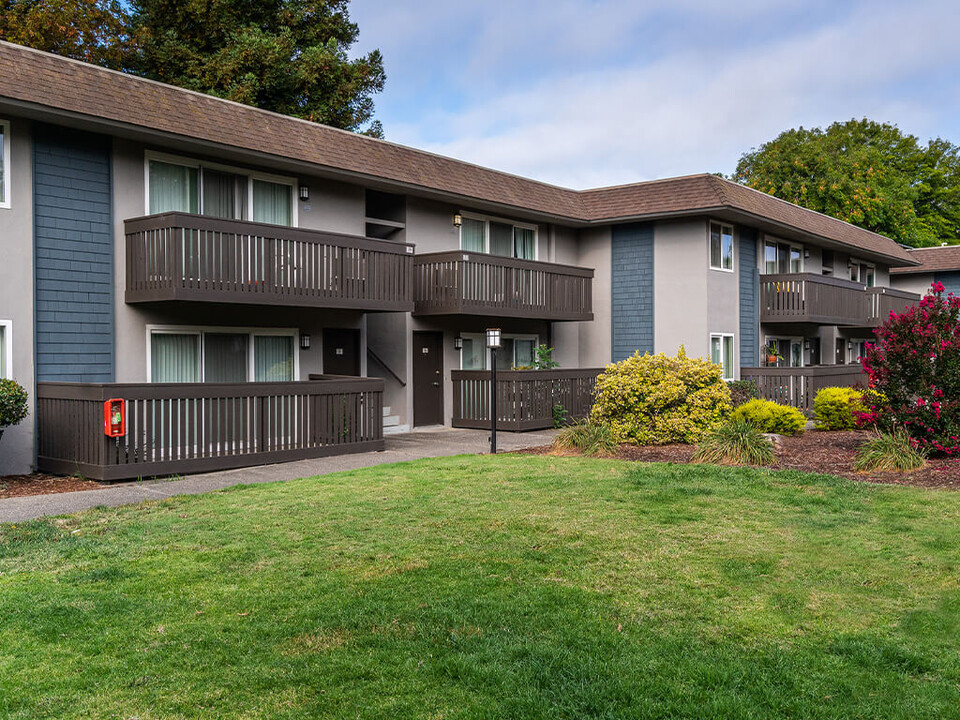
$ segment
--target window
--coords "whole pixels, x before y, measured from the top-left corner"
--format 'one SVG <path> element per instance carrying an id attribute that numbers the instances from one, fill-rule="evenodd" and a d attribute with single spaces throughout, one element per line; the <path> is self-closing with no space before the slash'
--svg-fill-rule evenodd
<path id="1" fill-rule="evenodd" d="M 10 321 L 0 320 L 0 379 L 12 379 L 12 325 Z"/>
<path id="2" fill-rule="evenodd" d="M 530 368 L 534 364 L 536 347 L 538 346 L 538 336 L 532 335 L 501 335 L 502 346 L 497 352 L 497 369 L 509 370 L 519 368 Z M 463 346 L 461 353 L 461 370 L 489 370 L 489 348 L 487 348 L 485 335 L 477 334 L 462 334 Z"/>
<path id="3" fill-rule="evenodd" d="M 850 280 L 861 283 L 869 287 L 875 287 L 876 275 L 875 266 L 851 258 L 849 266 Z"/>
<path id="4" fill-rule="evenodd" d="M 864 339 L 854 339 L 849 342 L 849 358 L 848 362 L 852 364 L 856 364 L 861 362 L 862 358 L 866 356 L 866 344 L 871 341 Z"/>
<path id="5" fill-rule="evenodd" d="M 278 382 L 293 381 L 297 374 L 297 359 L 295 346 L 296 330 L 243 330 L 207 328 L 164 329 L 150 329 L 149 338 L 150 382 L 190 383 L 195 382 Z"/>
<path id="6" fill-rule="evenodd" d="M 712 334 L 710 337 L 711 361 L 715 364 L 722 366 L 723 370 L 723 377 L 726 381 L 734 379 L 734 336 L 731 334 Z"/>
<path id="7" fill-rule="evenodd" d="M 763 270 L 764 274 L 790 274 L 803 272 L 803 247 L 771 239 L 767 239 L 764 244 L 764 261 Z"/>
<path id="8" fill-rule="evenodd" d="M 517 224 L 510 221 L 477 217 L 463 216 L 460 231 L 460 245 L 462 250 L 523 259 L 536 260 L 536 245 L 537 235 L 535 227 Z"/>
<path id="9" fill-rule="evenodd" d="M 0 208 L 11 208 L 10 195 L 10 175 L 11 167 L 10 144 L 10 126 L 8 121 L 0 120 Z"/>
<path id="10" fill-rule="evenodd" d="M 822 275 L 829 276 L 833 275 L 835 259 L 834 258 L 834 251 L 825 249 L 822 252 Z"/>
<path id="11" fill-rule="evenodd" d="M 150 153 L 147 157 L 147 213 L 152 214 L 176 211 L 228 219 L 252 220 L 257 222 L 290 226 L 295 225 L 294 181 L 214 165 L 202 164 L 164 155 Z"/>
<path id="12" fill-rule="evenodd" d="M 710 223 L 710 266 L 714 269 L 733 270 L 733 227 L 717 223 Z"/>

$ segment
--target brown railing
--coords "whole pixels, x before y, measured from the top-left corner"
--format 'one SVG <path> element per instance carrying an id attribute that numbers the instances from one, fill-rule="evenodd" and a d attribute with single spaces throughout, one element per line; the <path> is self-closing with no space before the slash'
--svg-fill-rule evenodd
<path id="1" fill-rule="evenodd" d="M 841 279 L 801 273 L 765 275 L 760 276 L 760 321 L 764 323 L 812 323 L 834 325 L 864 325 L 868 314 L 868 305 L 865 285 Z"/>
<path id="2" fill-rule="evenodd" d="M 515 259 L 479 253 L 457 251 L 417 255 L 414 260 L 415 315 L 479 315 L 554 320 L 585 321 L 592 320 L 592 282 L 594 271 L 590 269 L 544 262 Z"/>
<path id="3" fill-rule="evenodd" d="M 822 365 L 802 367 L 747 367 L 741 369 L 741 379 L 755 381 L 761 398 L 792 406 L 804 410 L 812 410 L 815 394 L 824 387 L 866 385 L 866 376 L 862 371 L 860 365 Z"/>
<path id="4" fill-rule="evenodd" d="M 179 300 L 393 311 L 412 311 L 412 277 L 413 246 L 409 245 L 331 233 L 181 213 L 166 213 L 126 221 L 126 303 Z"/>
<path id="5" fill-rule="evenodd" d="M 872 328 L 883 324 L 888 318 L 891 312 L 902 313 L 907 309 L 918 304 L 921 298 L 918 294 L 886 287 L 872 287 L 867 289 L 868 309 L 868 320 L 867 325 Z"/>
<path id="6" fill-rule="evenodd" d="M 573 369 L 567 370 L 497 371 L 497 429 L 516 432 L 554 427 L 555 407 L 565 422 L 587 418 L 593 403 L 596 379 L 603 369 Z M 486 429 L 490 427 L 490 371 L 453 371 L 453 427 Z"/>
<path id="7" fill-rule="evenodd" d="M 192 473 L 383 449 L 382 422 L 383 380 L 338 378 L 334 380 L 269 383 L 217 384 L 122 384 L 38 383 L 37 393 L 38 469 L 45 472 L 81 475 L 101 481 Z M 115 398 L 124 399 L 126 411 L 126 435 L 115 440 L 104 435 L 103 402 Z"/>

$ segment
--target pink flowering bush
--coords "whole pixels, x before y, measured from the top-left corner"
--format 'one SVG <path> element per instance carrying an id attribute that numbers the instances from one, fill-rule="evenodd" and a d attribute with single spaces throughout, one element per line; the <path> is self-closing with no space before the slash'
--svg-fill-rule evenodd
<path id="1" fill-rule="evenodd" d="M 861 424 L 888 425 L 892 422 L 903 427 L 911 438 L 915 447 L 933 454 L 946 455 L 960 454 L 960 299 L 952 294 L 944 295 L 945 287 L 939 283 L 933 283 L 930 290 L 917 306 L 901 314 L 891 312 L 890 317 L 876 332 L 878 342 L 868 345 L 863 363 L 873 393 L 863 398 L 864 411 L 858 414 Z"/>

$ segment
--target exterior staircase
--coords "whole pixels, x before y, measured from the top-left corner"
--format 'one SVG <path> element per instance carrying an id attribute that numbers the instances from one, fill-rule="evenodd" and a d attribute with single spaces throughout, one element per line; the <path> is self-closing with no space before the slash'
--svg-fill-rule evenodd
<path id="1" fill-rule="evenodd" d="M 383 431 L 384 435 L 408 432 L 410 429 L 408 425 L 400 425 L 400 416 L 391 414 L 392 407 L 384 406 L 383 411 Z"/>

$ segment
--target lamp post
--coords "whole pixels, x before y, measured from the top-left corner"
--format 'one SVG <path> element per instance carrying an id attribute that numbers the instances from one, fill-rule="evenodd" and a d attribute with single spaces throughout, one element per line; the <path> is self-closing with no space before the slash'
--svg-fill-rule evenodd
<path id="1" fill-rule="evenodd" d="M 490 390 L 490 407 L 491 429 L 490 441 L 491 447 L 491 454 L 497 454 L 497 438 L 496 434 L 497 408 L 496 367 L 496 352 L 501 346 L 501 330 L 498 328 L 488 328 L 486 331 L 486 344 L 490 351 L 490 367 L 491 371 Z"/>

